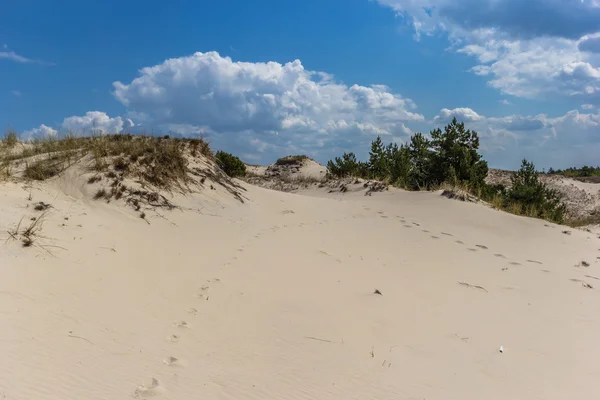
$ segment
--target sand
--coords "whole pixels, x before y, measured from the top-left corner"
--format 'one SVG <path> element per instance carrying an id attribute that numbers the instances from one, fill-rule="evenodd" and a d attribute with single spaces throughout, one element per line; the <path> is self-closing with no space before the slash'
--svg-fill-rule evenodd
<path id="1" fill-rule="evenodd" d="M 123 399 L 132 398 L 181 399 L 423 399 L 593 399 L 600 391 L 600 239 L 591 233 L 500 212 L 483 205 L 449 200 L 436 193 L 411 193 L 393 189 L 368 196 L 358 187 L 343 194 L 316 187 L 291 194 L 246 185 L 244 205 L 220 188 L 175 198 L 181 209 L 148 214 L 145 220 L 119 202 L 94 201 L 85 184 L 67 174 L 30 188 L 22 183 L 2 183 L 0 191 L 0 233 L 32 222 L 44 212 L 32 209 L 40 200 L 52 205 L 42 219 L 42 229 L 33 246 L 25 248 L 6 233 L 0 252 L 0 327 L 3 356 L 0 360 L 0 399 Z"/>

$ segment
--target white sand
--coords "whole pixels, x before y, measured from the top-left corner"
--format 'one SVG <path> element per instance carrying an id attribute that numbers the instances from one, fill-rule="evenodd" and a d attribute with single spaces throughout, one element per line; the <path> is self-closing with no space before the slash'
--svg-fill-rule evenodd
<path id="1" fill-rule="evenodd" d="M 33 202 L 44 201 L 54 205 L 43 224 L 42 237 L 29 249 L 10 239 L 0 247 L 0 326 L 2 349 L 0 364 L 0 399 L 119 399 L 151 397 L 158 399 L 458 399 L 594 399 L 600 392 L 600 238 L 574 229 L 568 236 L 562 227 L 440 197 L 438 193 L 409 193 L 395 190 L 366 197 L 363 192 L 330 194 L 324 189 L 294 195 L 248 186 L 246 205 L 239 203 L 220 188 L 176 200 L 184 209 L 148 215 L 149 225 L 121 203 L 93 201 L 85 186 L 68 174 L 53 182 L 36 185 L 28 202 L 29 189 L 14 183 L 2 184 L 0 192 L 0 232 L 31 222 Z"/>

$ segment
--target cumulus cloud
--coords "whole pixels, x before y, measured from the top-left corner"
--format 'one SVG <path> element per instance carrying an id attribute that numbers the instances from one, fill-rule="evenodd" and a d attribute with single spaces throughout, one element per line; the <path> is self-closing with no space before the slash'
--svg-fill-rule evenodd
<path id="1" fill-rule="evenodd" d="M 40 137 L 53 137 L 57 135 L 57 130 L 54 129 L 43 124 L 41 124 L 38 128 L 34 128 L 30 130 L 23 132 L 21 136 L 23 140 L 29 140 L 33 138 Z"/>
<path id="2" fill-rule="evenodd" d="M 451 110 L 443 107 L 438 115 L 434 117 L 434 121 L 440 123 L 445 123 L 455 118 L 463 122 L 471 122 L 480 120 L 485 117 L 481 116 L 473 110 L 469 108 L 456 108 Z"/>
<path id="3" fill-rule="evenodd" d="M 597 108 L 592 104 L 585 104 L 581 105 L 581 107 L 583 110 L 591 110 L 595 108 Z"/>
<path id="4" fill-rule="evenodd" d="M 423 116 L 415 111 L 416 105 L 410 100 L 392 92 L 388 87 L 381 85 L 364 86 L 356 85 L 348 86 L 337 82 L 328 73 L 307 71 L 299 60 L 283 64 L 275 62 L 259 63 L 234 61 L 215 52 L 199 53 L 190 56 L 170 59 L 160 64 L 142 69 L 139 76 L 129 83 L 114 82 L 114 95 L 128 110 L 129 114 L 164 127 L 185 127 L 186 131 L 200 129 L 217 136 L 227 134 L 230 140 L 237 140 L 250 133 L 269 138 L 270 142 L 284 146 L 291 141 L 302 144 L 321 140 L 331 142 L 341 136 L 364 135 L 382 135 L 403 136 L 410 132 L 404 122 L 425 120 Z M 265 147 L 255 146 L 259 151 Z"/>
<path id="5" fill-rule="evenodd" d="M 72 131 L 77 134 L 89 134 L 97 132 L 102 134 L 119 133 L 123 130 L 125 124 L 123 118 L 119 116 L 111 119 L 106 113 L 98 111 L 89 111 L 83 116 L 73 116 L 63 119 L 62 127 L 67 130 Z M 132 120 L 127 120 L 127 124 L 132 124 Z"/>
<path id="6" fill-rule="evenodd" d="M 596 0 L 426 0 L 417 2 L 410 0 L 376 0 L 381 4 L 391 8 L 413 26 L 417 35 L 430 35 L 438 31 L 446 32 L 451 43 L 451 49 L 476 58 L 479 63 L 472 68 L 473 73 L 487 77 L 491 86 L 507 94 L 527 98 L 537 98 L 549 95 L 576 96 L 584 98 L 589 102 L 600 103 L 600 6 Z"/>

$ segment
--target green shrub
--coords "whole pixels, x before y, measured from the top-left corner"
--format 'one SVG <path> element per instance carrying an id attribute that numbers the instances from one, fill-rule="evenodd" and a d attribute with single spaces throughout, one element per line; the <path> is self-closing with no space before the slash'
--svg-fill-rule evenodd
<path id="1" fill-rule="evenodd" d="M 334 160 L 330 160 L 327 164 L 328 173 L 335 177 L 340 178 L 351 176 L 364 177 L 363 174 L 367 169 L 361 162 L 357 161 L 355 154 L 351 152 L 352 153 L 344 153 L 341 158 L 337 156 Z"/>
<path id="2" fill-rule="evenodd" d="M 231 177 L 241 177 L 245 176 L 246 172 L 246 166 L 238 157 L 228 153 L 219 150 L 216 154 L 216 161 L 219 166 L 225 173 Z"/>
<path id="3" fill-rule="evenodd" d="M 465 185 L 478 190 L 483 186 L 488 170 L 487 164 L 478 152 L 479 141 L 477 132 L 465 129 L 465 125 L 454 120 L 446 126 L 443 131 L 439 128 L 430 132 L 431 140 L 419 132 L 410 137 L 410 144 L 398 146 L 395 142 L 385 146 L 381 138 L 377 137 L 371 144 L 368 162 L 363 165 L 358 161 L 353 153 L 344 154 L 341 158 L 336 158 L 327 164 L 329 173 L 334 176 L 357 176 L 388 181 L 397 186 L 412 190 L 430 189 L 438 187 L 444 183 Z"/>
<path id="4" fill-rule="evenodd" d="M 565 206 L 561 201 L 559 194 L 554 190 L 549 188 L 540 180 L 533 163 L 523 160 L 520 170 L 515 173 L 511 178 L 511 187 L 506 194 L 506 199 L 509 204 L 519 204 L 526 215 L 533 217 L 548 219 L 560 223 L 564 222 Z"/>
<path id="5" fill-rule="evenodd" d="M 551 167 L 546 174 L 558 174 L 563 176 L 576 178 L 577 177 L 587 177 L 600 176 L 600 167 L 584 166 L 580 168 L 575 168 L 571 167 L 564 170 L 555 170 Z"/>
<path id="6" fill-rule="evenodd" d="M 430 132 L 432 138 L 430 142 L 433 154 L 431 167 L 432 175 L 432 183 L 437 185 L 452 180 L 462 183 L 469 183 L 470 188 L 479 188 L 484 184 L 488 171 L 488 167 L 487 163 L 477 151 L 479 147 L 479 140 L 477 132 L 465 129 L 464 123 L 460 123 L 454 118 L 450 124 L 445 127 L 443 132 L 439 128 Z"/>

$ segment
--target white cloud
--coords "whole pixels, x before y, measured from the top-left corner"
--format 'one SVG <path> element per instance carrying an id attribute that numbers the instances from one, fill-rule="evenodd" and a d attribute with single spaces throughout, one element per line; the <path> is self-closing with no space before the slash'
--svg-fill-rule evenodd
<path id="1" fill-rule="evenodd" d="M 4 59 L 20 63 L 31 63 L 36 62 L 33 60 L 19 55 L 12 51 L 2 51 L 4 52 L 0 52 L 0 59 Z"/>
<path id="2" fill-rule="evenodd" d="M 585 104 L 581 105 L 581 107 L 583 110 L 591 110 L 596 108 L 597 107 L 592 104 Z"/>
<path id="3" fill-rule="evenodd" d="M 201 128 L 224 140 L 242 140 L 250 134 L 266 137 L 276 145 L 289 147 L 291 142 L 306 145 L 320 141 L 334 142 L 358 135 L 406 135 L 409 131 L 404 122 L 423 121 L 424 117 L 415 111 L 416 107 L 412 101 L 392 92 L 388 87 L 381 85 L 363 86 L 355 85 L 349 86 L 336 82 L 328 73 L 307 71 L 299 60 L 283 64 L 272 62 L 265 63 L 235 62 L 214 52 L 202 53 L 198 52 L 190 56 L 170 59 L 158 65 L 141 69 L 139 76 L 127 84 L 114 82 L 114 95 L 128 110 L 129 115 L 168 129 L 177 126 Z M 258 151 L 267 149 L 263 145 Z"/>
<path id="4" fill-rule="evenodd" d="M 505 99 L 503 99 L 499 101 L 500 104 L 507 105 L 511 105 L 511 102 Z"/>
<path id="5" fill-rule="evenodd" d="M 11 93 L 15 96 L 19 97 L 23 95 L 22 94 L 19 90 L 12 90 Z"/>
<path id="6" fill-rule="evenodd" d="M 106 113 L 97 111 L 89 111 L 83 116 L 72 116 L 64 119 L 62 126 L 64 129 L 72 131 L 77 134 L 91 134 L 97 132 L 97 133 L 106 134 L 119 133 L 123 130 L 124 124 L 124 120 L 119 116 L 111 119 Z"/>
<path id="7" fill-rule="evenodd" d="M 34 128 L 30 130 L 26 131 L 21 134 L 21 138 L 24 140 L 29 140 L 38 137 L 53 137 L 57 135 L 57 131 L 54 129 L 43 124 L 38 127 L 39 128 Z"/>
<path id="8" fill-rule="evenodd" d="M 413 27 L 418 35 L 431 35 L 439 31 L 447 33 L 453 50 L 476 58 L 479 63 L 472 68 L 472 72 L 489 78 L 489 85 L 507 94 L 527 98 L 539 98 L 550 95 L 577 96 L 589 102 L 600 104 L 600 8 L 597 3 L 589 0 L 527 0 L 425 0 L 421 1 L 407 0 L 376 0 L 381 4 L 391 8 Z"/>
<path id="9" fill-rule="evenodd" d="M 443 107 L 438 115 L 434 117 L 434 121 L 439 123 L 443 123 L 447 122 L 451 120 L 455 117 L 459 120 L 465 122 L 471 122 L 481 120 L 485 117 L 481 116 L 473 110 L 469 108 L 456 108 L 451 110 Z"/>
<path id="10" fill-rule="evenodd" d="M 52 66 L 54 64 L 39 60 L 28 58 L 18 54 L 14 51 L 10 50 L 6 44 L 4 44 L 3 47 L 5 51 L 0 51 L 0 61 L 2 59 L 11 61 L 23 64 L 34 63 Z"/>

